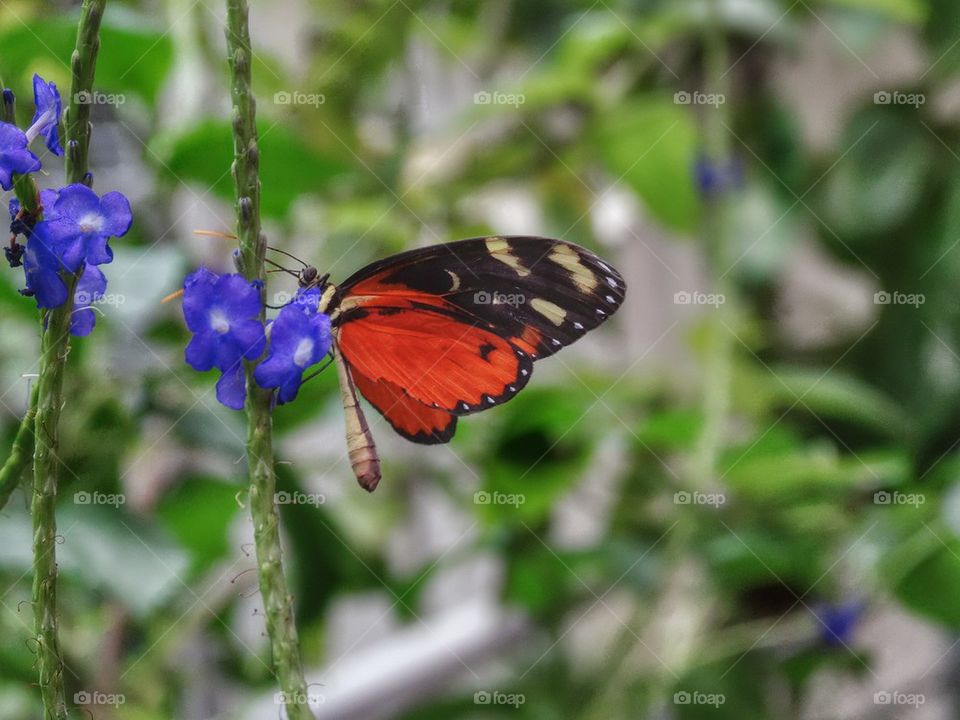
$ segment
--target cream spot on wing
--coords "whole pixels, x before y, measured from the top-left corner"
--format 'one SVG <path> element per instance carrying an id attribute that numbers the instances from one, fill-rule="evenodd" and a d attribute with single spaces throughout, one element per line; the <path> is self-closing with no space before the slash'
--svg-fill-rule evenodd
<path id="1" fill-rule="evenodd" d="M 491 237 L 486 239 L 485 243 L 489 253 L 495 259 L 503 263 L 515 271 L 519 277 L 524 277 L 530 274 L 530 270 L 524 267 L 520 261 L 513 253 L 509 244 L 505 239 L 498 237 Z"/>
<path id="2" fill-rule="evenodd" d="M 594 272 L 582 262 L 576 251 L 564 244 L 557 244 L 548 255 L 548 259 L 569 271 L 576 286 L 583 292 L 588 293 L 593 291 L 598 286 L 598 281 Z"/>
<path id="3" fill-rule="evenodd" d="M 555 325 L 560 326 L 565 320 L 567 313 L 563 308 L 551 302 L 539 298 L 535 298 L 530 301 L 530 305 L 534 310 L 542 315 Z"/>
<path id="4" fill-rule="evenodd" d="M 460 287 L 460 279 L 458 275 L 450 270 L 445 270 L 450 276 L 452 281 L 452 285 L 449 292 L 456 292 Z"/>
<path id="5" fill-rule="evenodd" d="M 318 305 L 319 312 L 326 314 L 337 288 L 331 283 L 330 283 L 323 292 Z"/>

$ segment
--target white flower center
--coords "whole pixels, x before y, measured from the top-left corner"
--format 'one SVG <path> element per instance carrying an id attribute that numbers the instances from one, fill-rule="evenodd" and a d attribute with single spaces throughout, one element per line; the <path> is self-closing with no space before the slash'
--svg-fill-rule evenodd
<path id="1" fill-rule="evenodd" d="M 209 317 L 210 327 L 217 333 L 222 335 L 226 333 L 230 330 L 230 325 L 229 320 L 225 313 L 220 308 L 215 308 L 210 311 Z"/>
<path id="2" fill-rule="evenodd" d="M 303 338 L 300 341 L 294 353 L 293 358 L 294 363 L 301 368 L 305 368 L 310 361 L 314 347 L 314 341 L 309 338 Z"/>
<path id="3" fill-rule="evenodd" d="M 32 125 L 25 133 L 28 144 L 31 142 L 53 122 L 55 118 L 55 114 L 53 110 L 47 110 L 38 118 L 37 122 Z"/>
<path id="4" fill-rule="evenodd" d="M 79 222 L 80 229 L 85 233 L 96 232 L 101 231 L 104 225 L 104 218 L 101 214 L 91 213 L 82 217 Z"/>

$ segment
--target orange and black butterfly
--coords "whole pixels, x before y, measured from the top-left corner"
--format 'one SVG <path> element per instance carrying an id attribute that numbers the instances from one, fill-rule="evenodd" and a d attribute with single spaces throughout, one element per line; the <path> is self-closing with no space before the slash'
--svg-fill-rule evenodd
<path id="1" fill-rule="evenodd" d="M 351 465 L 361 485 L 371 492 L 380 480 L 380 465 L 373 440 L 358 402 L 357 390 L 381 413 L 398 434 L 416 443 L 447 443 L 454 434 L 458 417 L 502 404 L 516 395 L 530 380 L 534 361 L 547 357 L 605 321 L 619 308 L 625 296 L 625 284 L 620 274 L 592 252 L 573 244 L 549 238 L 516 236 L 476 238 L 404 252 L 366 266 L 338 286 L 316 276 L 313 267 L 300 283 L 321 288 L 320 311 L 332 317 L 333 347 L 347 419 L 347 442 Z"/>

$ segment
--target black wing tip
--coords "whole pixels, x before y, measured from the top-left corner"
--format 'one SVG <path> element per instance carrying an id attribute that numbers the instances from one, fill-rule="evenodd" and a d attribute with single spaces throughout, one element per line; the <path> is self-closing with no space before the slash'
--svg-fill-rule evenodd
<path id="1" fill-rule="evenodd" d="M 457 421 L 457 416 L 451 414 L 449 423 L 441 430 L 428 433 L 421 431 L 414 434 L 408 433 L 399 428 L 391 422 L 391 426 L 397 434 L 407 440 L 417 444 L 426 445 L 431 445 L 444 444 L 450 442 L 455 433 Z"/>

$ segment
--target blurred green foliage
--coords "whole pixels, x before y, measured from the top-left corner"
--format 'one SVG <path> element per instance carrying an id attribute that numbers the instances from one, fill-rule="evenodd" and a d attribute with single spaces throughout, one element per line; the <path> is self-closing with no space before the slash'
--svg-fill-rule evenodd
<path id="1" fill-rule="evenodd" d="M 543 362 L 529 388 L 505 407 L 463 421 L 450 449 L 408 447 L 370 413 L 384 458 L 385 480 L 372 498 L 353 487 L 343 457 L 336 379 L 327 372 L 276 413 L 282 490 L 325 493 L 326 503 L 282 508 L 307 668 L 336 663 L 331 614 L 342 600 L 379 594 L 407 628 L 427 613 L 431 585 L 464 558 L 494 556 L 499 574 L 491 594 L 529 619 L 533 638 L 509 644 L 497 688 L 526 696 L 522 706 L 477 706 L 469 682 L 426 693 L 403 717 L 622 718 L 799 718 L 818 675 L 861 679 L 873 661 L 856 632 L 837 648 L 824 643 L 815 603 L 861 600 L 868 618 L 889 618 L 889 605 L 951 634 L 960 629 L 960 506 L 957 501 L 960 337 L 956 284 L 960 271 L 960 125 L 952 92 L 960 66 L 960 5 L 953 0 L 729 0 L 714 18 L 706 0 L 497 0 L 304 2 L 304 26 L 266 27 L 286 3 L 254 3 L 264 206 L 271 242 L 342 278 L 368 261 L 417 244 L 513 230 L 476 207 L 486 193 L 509 210 L 505 196 L 529 196 L 543 231 L 592 247 L 626 272 L 629 305 L 583 349 Z M 204 683 L 217 690 L 216 717 L 239 717 L 246 698 L 273 693 L 264 647 L 249 630 L 254 584 L 245 538 L 241 418 L 214 403 L 211 381 L 181 364 L 186 336 L 175 306 L 158 304 L 199 261 L 228 267 L 230 244 L 191 237 L 198 214 L 209 229 L 230 232 L 229 121 L 220 29 L 213 8 L 172 1 L 116 3 L 107 16 L 96 86 L 127 98 L 121 106 L 96 108 L 93 162 L 101 191 L 134 183 L 136 222 L 109 277 L 128 302 L 105 310 L 96 334 L 72 348 L 63 442 L 61 596 L 69 694 L 96 686 L 126 695 L 119 712 L 92 706 L 95 717 L 178 718 Z M 712 315 L 681 316 L 667 289 L 678 252 L 700 264 L 711 215 L 693 180 L 711 107 L 676 102 L 675 92 L 705 91 L 703 34 L 718 22 L 729 48 L 728 140 L 745 173 L 728 213 L 734 290 L 731 401 L 713 486 L 695 487 L 690 470 L 703 431 L 704 329 Z M 13 720 L 37 716 L 29 632 L 29 522 L 21 495 L 0 515 L 0 716 Z M 30 119 L 29 82 L 35 70 L 67 87 L 74 12 L 58 2 L 10 2 L 0 6 L 0 77 L 18 93 L 20 118 Z M 3 439 L 9 445 L 36 355 L 35 312 L 17 293 L 19 277 L 5 272 L 0 283 L 0 367 L 5 385 Z M 790 333 L 782 302 L 791 278 L 827 268 L 849 280 L 837 294 L 818 297 L 816 284 L 801 285 L 799 305 L 815 342 Z M 409 539 L 427 519 L 427 498 L 469 530 L 459 543 L 433 551 Z M 597 203 L 614 186 L 640 208 L 629 233 L 603 232 Z M 826 45 L 845 94 L 808 113 L 831 78 L 809 60 Z M 660 355 L 640 331 L 665 312 L 684 320 Z M 915 71 L 895 73 L 881 58 L 894 41 L 906 42 L 920 60 Z M 591 515 L 593 531 L 570 541 L 570 507 Z M 923 304 L 875 304 L 873 292 L 923 294 Z M 77 493 L 124 495 L 118 507 L 77 504 Z M 720 706 L 677 703 L 675 692 L 724 695 Z M 876 103 L 880 91 L 924 95 L 923 105 Z M 180 662 L 197 641 L 207 647 L 202 675 Z M 476 104 L 473 91 L 522 95 L 524 102 Z M 313 104 L 275 103 L 278 91 L 324 97 Z M 718 506 L 681 501 L 693 493 L 723 493 Z M 521 499 L 514 503 L 474 502 L 474 492 Z M 821 259 L 812 271 L 796 258 L 805 247 Z"/>

